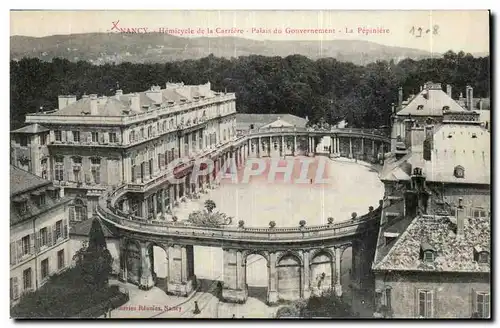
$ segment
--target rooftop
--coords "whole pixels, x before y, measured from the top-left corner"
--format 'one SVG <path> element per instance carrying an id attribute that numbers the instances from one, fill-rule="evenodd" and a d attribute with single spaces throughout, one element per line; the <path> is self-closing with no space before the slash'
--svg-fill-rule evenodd
<path id="1" fill-rule="evenodd" d="M 428 82 L 420 92 L 410 100 L 408 104 L 401 109 L 397 114 L 399 116 L 403 115 L 422 116 L 442 116 L 444 107 L 447 111 L 456 112 L 466 111 L 463 107 L 462 107 L 446 93 L 441 89 L 441 85 L 436 83 Z"/>
<path id="2" fill-rule="evenodd" d="M 267 125 L 276 126 L 276 124 L 287 126 L 295 126 L 299 128 L 305 128 L 307 121 L 306 119 L 290 114 L 253 114 L 238 113 L 236 116 L 236 124 L 238 130 L 250 130 L 250 125 L 254 124 L 254 129 L 258 129 Z"/>
<path id="3" fill-rule="evenodd" d="M 433 216 L 420 216 L 413 219 L 406 231 L 401 234 L 382 258 L 374 264 L 373 270 L 441 272 L 490 272 L 490 263 L 480 264 L 474 259 L 474 249 L 478 247 L 485 250 L 490 250 L 490 218 L 464 218 L 464 229 L 463 236 L 457 236 L 454 229 L 456 222 L 452 222 L 453 218 Z M 421 260 L 421 253 L 422 245 L 435 251 L 436 256 L 433 262 L 425 262 Z"/>
<path id="4" fill-rule="evenodd" d="M 49 129 L 37 123 L 29 125 L 13 131 L 10 133 L 20 133 L 31 134 L 35 134 L 43 132 L 47 132 L 50 131 Z"/>
<path id="5" fill-rule="evenodd" d="M 51 182 L 33 174 L 12 165 L 10 167 L 10 193 L 11 197 L 15 196 L 24 192 L 30 191 L 42 186 L 49 185 L 51 184 Z"/>

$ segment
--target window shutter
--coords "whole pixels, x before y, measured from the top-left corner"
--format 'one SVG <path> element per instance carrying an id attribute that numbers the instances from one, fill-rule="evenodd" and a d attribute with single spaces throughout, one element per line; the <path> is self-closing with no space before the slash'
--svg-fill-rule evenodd
<path id="1" fill-rule="evenodd" d="M 75 210 L 74 206 L 70 206 L 69 209 L 69 219 L 70 221 L 74 221 L 75 219 Z"/>
<path id="2" fill-rule="evenodd" d="M 37 231 L 35 233 L 35 251 L 37 254 L 40 248 L 41 243 L 40 242 L 40 233 L 41 232 Z"/>
<path id="3" fill-rule="evenodd" d="M 15 242 L 11 242 L 10 245 L 10 263 L 11 265 L 15 265 L 17 263 L 16 248 Z"/>
<path id="4" fill-rule="evenodd" d="M 419 299 L 420 293 L 418 289 L 416 288 L 415 287 L 414 294 L 414 314 L 415 318 L 419 318 L 420 314 L 419 313 Z"/>
<path id="5" fill-rule="evenodd" d="M 65 219 L 63 221 L 63 237 L 65 240 L 68 236 L 68 221 L 69 220 Z"/>
<path id="6" fill-rule="evenodd" d="M 53 245 L 52 230 L 49 225 L 49 227 L 47 227 L 47 239 L 46 243 L 48 247 L 49 247 Z"/>
<path id="7" fill-rule="evenodd" d="M 13 287 L 13 293 L 14 299 L 17 299 L 19 297 L 18 288 L 18 279 L 17 277 L 13 277 L 12 280 L 13 284 L 12 289 Z"/>
<path id="8" fill-rule="evenodd" d="M 29 249 L 30 254 L 34 254 L 35 246 L 35 237 L 33 233 L 29 235 L 30 237 L 29 236 L 30 244 L 30 251 Z"/>
<path id="9" fill-rule="evenodd" d="M 56 225 L 55 223 L 52 227 L 53 233 L 53 245 L 57 243 L 57 234 Z"/>
<path id="10" fill-rule="evenodd" d="M 431 290 L 429 295 L 430 297 L 430 306 L 431 316 L 432 318 L 436 318 L 438 317 L 437 312 L 437 305 L 436 290 Z"/>
<path id="11" fill-rule="evenodd" d="M 61 140 L 62 142 L 66 142 L 67 141 L 66 132 L 67 131 L 61 131 Z"/>
<path id="12" fill-rule="evenodd" d="M 470 317 L 472 317 L 477 310 L 477 294 L 474 288 L 471 288 L 470 299 L 471 297 L 471 313 Z"/>

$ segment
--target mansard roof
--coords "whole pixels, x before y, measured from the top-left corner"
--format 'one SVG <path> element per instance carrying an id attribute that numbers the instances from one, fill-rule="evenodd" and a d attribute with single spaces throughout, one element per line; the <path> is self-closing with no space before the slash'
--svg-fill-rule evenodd
<path id="1" fill-rule="evenodd" d="M 464 236 L 457 236 L 453 229 L 457 219 L 438 216 L 417 216 L 391 246 L 387 253 L 373 265 L 373 269 L 377 271 L 412 271 L 435 272 L 490 272 L 490 263 L 481 264 L 474 260 L 474 248 L 478 246 L 484 249 L 490 250 L 490 217 L 476 218 L 464 218 Z M 431 262 L 425 262 L 421 260 L 420 253 L 422 245 L 430 244 L 436 253 L 435 261 Z"/>
<path id="2" fill-rule="evenodd" d="M 452 112 L 460 112 L 466 110 L 462 107 L 446 93 L 441 89 L 441 85 L 436 83 L 428 82 L 420 92 L 410 100 L 408 104 L 401 109 L 397 114 L 399 116 L 443 116 L 443 108 L 445 107 Z"/>

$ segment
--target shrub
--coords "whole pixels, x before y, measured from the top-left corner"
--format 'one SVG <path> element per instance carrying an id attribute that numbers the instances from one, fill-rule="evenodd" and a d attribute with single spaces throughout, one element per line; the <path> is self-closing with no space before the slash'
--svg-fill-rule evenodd
<path id="1" fill-rule="evenodd" d="M 209 199 L 205 201 L 204 206 L 207 210 L 207 211 L 211 213 L 216 207 L 216 205 L 214 201 Z"/>
<path id="2" fill-rule="evenodd" d="M 269 224 L 270 228 L 274 228 L 276 225 L 275 221 L 270 221 Z"/>
<path id="3" fill-rule="evenodd" d="M 356 211 L 355 213 L 354 211 L 351 215 L 351 219 L 354 219 L 352 220 L 356 219 L 357 215 Z"/>
<path id="4" fill-rule="evenodd" d="M 332 217 L 328 217 L 327 221 L 328 219 L 328 224 L 333 224 L 334 220 L 334 218 Z"/>
<path id="5" fill-rule="evenodd" d="M 305 220 L 301 220 L 300 219 L 299 224 L 301 228 L 305 226 L 306 225 L 306 221 Z"/>
<path id="6" fill-rule="evenodd" d="M 244 228 L 244 220 L 239 220 L 238 225 L 240 228 Z"/>

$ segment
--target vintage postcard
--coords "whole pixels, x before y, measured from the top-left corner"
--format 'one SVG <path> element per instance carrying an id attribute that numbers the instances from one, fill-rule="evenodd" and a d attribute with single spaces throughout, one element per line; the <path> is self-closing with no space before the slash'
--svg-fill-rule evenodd
<path id="1" fill-rule="evenodd" d="M 321 318 L 491 318 L 491 228 L 490 13 L 486 11 L 200 11 L 23 11 L 10 11 L 10 308 L 11 318 L 180 318 L 184 319 Z"/>

